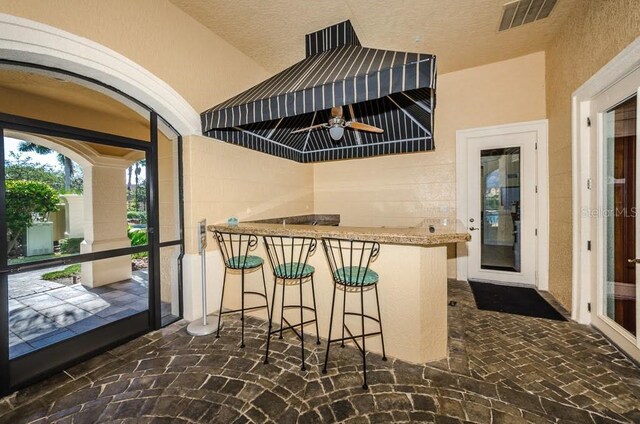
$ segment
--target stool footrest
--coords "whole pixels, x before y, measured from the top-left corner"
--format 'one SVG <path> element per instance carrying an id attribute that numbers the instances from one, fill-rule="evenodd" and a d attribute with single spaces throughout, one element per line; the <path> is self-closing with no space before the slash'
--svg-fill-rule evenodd
<path id="1" fill-rule="evenodd" d="M 249 291 L 245 291 L 244 294 L 250 294 L 257 295 L 266 299 L 267 299 L 267 296 L 264 294 L 259 292 Z"/>
<path id="2" fill-rule="evenodd" d="M 303 325 L 308 325 L 308 324 L 316 322 L 316 320 L 314 319 L 308 320 L 301 323 L 292 324 L 285 318 L 283 318 L 284 322 L 288 325 L 286 327 L 282 327 L 275 330 L 271 330 L 269 331 L 269 335 L 280 333 L 282 331 L 290 330 L 294 332 L 298 339 L 302 340 L 301 334 L 296 331 L 296 327 Z"/>
<path id="3" fill-rule="evenodd" d="M 281 308 L 283 309 L 299 309 L 301 308 L 310 311 L 314 311 L 314 309 L 313 308 L 308 306 L 294 305 L 286 305 Z"/>
<path id="4" fill-rule="evenodd" d="M 349 337 L 344 337 L 337 339 L 328 339 L 327 345 L 337 342 L 353 341 L 363 356 L 365 353 L 364 349 L 359 344 L 357 339 L 364 337 L 376 336 L 377 335 L 382 335 L 381 331 L 357 335 L 353 335 L 353 334 L 350 330 L 345 323 L 344 327 L 347 331 L 349 333 Z"/>
<path id="5" fill-rule="evenodd" d="M 237 309 L 235 310 L 229 310 L 221 312 L 218 314 L 221 315 L 230 314 L 235 313 L 242 312 L 242 309 Z M 259 309 L 267 308 L 267 305 L 263 305 L 261 306 L 257 306 L 248 308 L 244 308 L 244 310 L 245 312 Z"/>
<path id="6" fill-rule="evenodd" d="M 369 315 L 365 314 L 350 312 L 344 312 L 344 315 L 354 316 L 358 316 L 359 317 L 363 316 L 378 323 L 380 323 L 380 320 Z"/>
<path id="7" fill-rule="evenodd" d="M 328 343 L 333 343 L 338 342 L 349 341 L 357 339 L 363 337 L 363 335 L 359 335 L 349 336 L 347 337 L 329 340 Z M 365 333 L 364 337 L 369 337 L 379 335 L 382 333 L 378 331 L 378 332 L 369 333 Z"/>

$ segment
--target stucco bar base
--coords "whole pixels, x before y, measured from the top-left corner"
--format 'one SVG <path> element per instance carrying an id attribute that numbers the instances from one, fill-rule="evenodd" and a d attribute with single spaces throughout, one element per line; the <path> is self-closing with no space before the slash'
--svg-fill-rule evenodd
<path id="1" fill-rule="evenodd" d="M 387 356 L 414 363 L 425 363 L 445 358 L 447 354 L 447 253 L 445 245 L 426 247 L 383 244 L 378 259 L 370 265 L 380 276 L 378 286 L 386 352 Z M 328 337 L 333 283 L 324 253 L 320 244 L 308 262 L 316 268 L 314 279 L 320 335 L 324 338 Z M 224 309 L 235 309 L 240 307 L 240 274 L 228 274 L 224 300 Z M 219 254 L 215 251 L 217 258 L 209 269 L 214 298 L 219 302 L 223 268 Z M 342 304 L 344 292 L 337 289 L 332 338 L 341 337 Z M 265 273 L 270 304 L 274 282 L 264 247 L 260 244 L 252 254 L 265 258 Z M 261 272 L 257 271 L 246 275 L 246 290 L 263 291 Z M 298 305 L 300 292 L 298 285 L 289 285 L 285 290 L 285 305 Z M 346 307 L 348 311 L 360 312 L 360 296 L 359 292 L 346 292 Z M 364 296 L 365 313 L 373 316 L 377 315 L 374 291 L 365 291 Z M 278 285 L 275 298 L 274 329 L 279 327 L 282 286 Z M 382 354 L 382 348 L 379 336 L 366 339 L 366 350 Z M 361 334 L 361 322 L 359 317 L 349 317 L 346 322 L 354 334 Z M 304 305 L 313 306 L 311 285 L 304 282 L 303 289 Z M 284 313 L 291 323 L 300 322 L 299 309 L 292 309 Z M 262 298 L 247 296 L 246 307 L 255 306 L 263 303 Z M 377 323 L 365 323 L 365 332 L 378 331 Z M 304 328 L 305 334 L 315 334 L 315 324 L 309 324 Z M 263 319 L 267 318 L 266 310 L 260 310 L 250 315 Z M 312 318 L 312 312 L 305 312 L 305 321 Z M 218 303 L 210 312 L 218 309 Z"/>

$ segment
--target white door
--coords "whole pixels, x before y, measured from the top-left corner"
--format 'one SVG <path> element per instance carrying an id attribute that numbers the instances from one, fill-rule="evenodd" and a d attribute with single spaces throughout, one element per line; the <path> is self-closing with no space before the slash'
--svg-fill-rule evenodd
<path id="1" fill-rule="evenodd" d="M 591 217 L 595 220 L 595 233 L 591 235 L 595 241 L 596 267 L 591 286 L 591 300 L 597 305 L 591 308 L 592 323 L 626 351 L 636 358 L 640 358 L 640 346 L 637 333 L 640 326 L 640 285 L 638 281 L 640 274 L 640 219 L 636 218 L 640 202 L 640 150 L 636 140 L 639 129 L 638 100 L 640 91 L 640 68 L 590 101 L 591 138 L 591 169 L 595 171 L 593 181 Z"/>
<path id="2" fill-rule="evenodd" d="M 530 130 L 519 130 L 515 128 L 508 133 L 467 138 L 467 171 L 467 226 L 471 231 L 472 239 L 468 246 L 468 279 L 495 281 L 536 285 L 536 244 L 537 240 L 536 223 L 537 198 L 536 189 L 536 152 L 537 132 Z"/>

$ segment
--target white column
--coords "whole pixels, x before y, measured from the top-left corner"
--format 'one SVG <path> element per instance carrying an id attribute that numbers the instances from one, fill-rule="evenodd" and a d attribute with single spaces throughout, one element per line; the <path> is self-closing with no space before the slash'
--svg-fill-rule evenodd
<path id="1" fill-rule="evenodd" d="M 81 246 L 81 253 L 86 253 L 102 251 L 131 246 L 127 234 L 127 221 L 126 212 L 127 208 L 126 175 L 126 169 L 129 163 L 125 161 L 115 160 L 107 164 L 95 164 L 84 168 L 84 240 Z M 131 262 L 131 255 L 107 259 L 82 264 L 81 276 L 83 285 L 90 287 L 96 287 L 124 280 L 130 279 L 132 275 Z"/>

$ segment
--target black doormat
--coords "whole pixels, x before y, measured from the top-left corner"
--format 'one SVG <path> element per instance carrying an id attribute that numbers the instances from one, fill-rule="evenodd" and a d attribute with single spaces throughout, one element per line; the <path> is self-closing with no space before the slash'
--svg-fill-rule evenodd
<path id="1" fill-rule="evenodd" d="M 469 280 L 469 281 L 478 309 L 549 319 L 561 321 L 566 321 L 563 315 L 551 306 L 536 290 L 531 288 L 500 285 Z"/>

